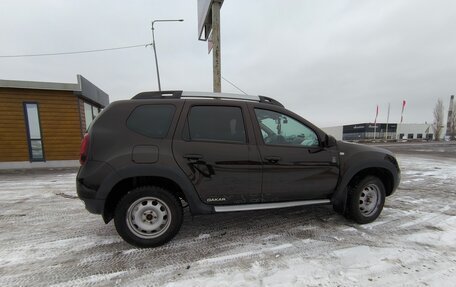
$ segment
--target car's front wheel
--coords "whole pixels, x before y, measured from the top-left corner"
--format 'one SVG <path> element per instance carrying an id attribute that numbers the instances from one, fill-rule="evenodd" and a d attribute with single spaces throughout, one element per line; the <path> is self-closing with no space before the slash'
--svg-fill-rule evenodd
<path id="1" fill-rule="evenodd" d="M 347 206 L 348 217 L 361 224 L 373 222 L 381 214 L 385 201 L 385 188 L 383 182 L 378 177 L 372 176 L 367 176 L 362 179 L 353 187 L 349 191 Z"/>
<path id="2" fill-rule="evenodd" d="M 172 239 L 178 232 L 182 223 L 183 215 L 182 206 L 180 201 L 176 196 L 162 188 L 154 186 L 145 186 L 134 189 L 129 192 L 121 199 L 116 208 L 114 221 L 118 233 L 124 240 L 133 245 L 139 247 L 153 247 L 161 245 Z"/>

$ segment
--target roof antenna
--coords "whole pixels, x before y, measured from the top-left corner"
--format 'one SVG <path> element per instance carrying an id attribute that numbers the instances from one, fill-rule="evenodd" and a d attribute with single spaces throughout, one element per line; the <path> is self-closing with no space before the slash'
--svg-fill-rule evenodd
<path id="1" fill-rule="evenodd" d="M 248 94 L 243 91 L 243 90 L 238 87 L 233 83 L 228 80 L 222 76 L 220 77 L 227 82 L 238 90 L 242 92 L 243 94 L 248 95 Z"/>

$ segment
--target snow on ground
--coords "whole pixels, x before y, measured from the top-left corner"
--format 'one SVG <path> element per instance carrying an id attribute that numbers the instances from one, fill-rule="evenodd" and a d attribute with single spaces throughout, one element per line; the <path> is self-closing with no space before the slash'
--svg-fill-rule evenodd
<path id="1" fill-rule="evenodd" d="M 62 170 L 4 173 L 0 175 L 0 286 L 111 286 L 115 285 L 130 286 L 142 285 L 173 286 L 433 286 L 454 286 L 456 279 L 456 160 L 455 156 L 433 156 L 425 144 L 418 149 L 427 149 L 427 153 L 401 153 L 398 158 L 402 171 L 402 182 L 396 193 L 387 199 L 384 211 L 376 222 L 366 225 L 358 225 L 335 214 L 330 206 L 319 206 L 192 217 L 186 212 L 183 226 L 176 238 L 164 246 L 153 249 L 136 249 L 121 240 L 112 223 L 105 225 L 100 216 L 89 214 L 76 196 L 74 184 L 75 170 Z"/>

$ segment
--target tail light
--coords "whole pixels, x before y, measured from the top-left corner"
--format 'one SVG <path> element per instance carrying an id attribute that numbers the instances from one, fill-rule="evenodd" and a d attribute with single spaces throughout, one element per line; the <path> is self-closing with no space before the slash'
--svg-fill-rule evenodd
<path id="1" fill-rule="evenodd" d="M 81 165 L 84 165 L 87 160 L 89 143 L 89 135 L 90 134 L 86 133 L 82 141 L 80 149 L 80 157 L 79 161 Z"/>

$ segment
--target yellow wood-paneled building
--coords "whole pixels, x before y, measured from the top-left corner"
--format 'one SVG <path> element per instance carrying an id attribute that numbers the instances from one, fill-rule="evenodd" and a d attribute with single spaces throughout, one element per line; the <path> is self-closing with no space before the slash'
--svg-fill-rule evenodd
<path id="1" fill-rule="evenodd" d="M 0 80 L 0 169 L 30 168 L 37 167 L 54 167 L 73 166 L 77 164 L 81 140 L 89 124 L 109 102 L 109 96 L 82 76 L 78 75 L 76 84 L 6 80 Z"/>

